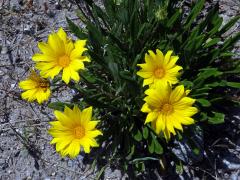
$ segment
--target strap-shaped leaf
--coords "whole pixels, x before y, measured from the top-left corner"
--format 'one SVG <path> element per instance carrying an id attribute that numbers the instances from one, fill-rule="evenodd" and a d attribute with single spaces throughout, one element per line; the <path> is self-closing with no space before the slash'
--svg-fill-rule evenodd
<path id="1" fill-rule="evenodd" d="M 166 27 L 171 28 L 172 28 L 174 24 L 180 16 L 181 15 L 181 11 L 179 10 L 178 9 L 168 21 Z"/>
<path id="2" fill-rule="evenodd" d="M 235 25 L 236 22 L 240 19 L 240 15 L 237 16 L 233 18 L 227 23 L 223 26 L 219 32 L 219 36 L 220 35 L 226 32 Z"/>
<path id="3" fill-rule="evenodd" d="M 78 26 L 74 23 L 68 18 L 66 17 L 67 22 L 70 30 L 71 30 L 71 32 L 75 34 L 78 38 L 82 39 L 86 39 L 88 37 L 87 34 L 82 31 L 83 30 L 78 27 L 80 26 Z"/>
<path id="4" fill-rule="evenodd" d="M 217 112 L 213 112 L 212 111 L 213 115 L 212 117 L 208 117 L 208 123 L 211 124 L 220 124 L 224 123 L 224 121 L 225 115 L 222 113 Z"/>
<path id="5" fill-rule="evenodd" d="M 191 25 L 196 18 L 198 16 L 204 5 L 205 0 L 198 0 L 198 2 L 197 2 L 192 10 L 189 15 L 187 19 L 184 24 L 185 24 L 184 27 L 185 30 L 187 30 Z"/>
<path id="6" fill-rule="evenodd" d="M 214 38 L 206 42 L 204 46 L 202 47 L 207 48 L 215 45 L 222 39 L 219 38 Z"/>

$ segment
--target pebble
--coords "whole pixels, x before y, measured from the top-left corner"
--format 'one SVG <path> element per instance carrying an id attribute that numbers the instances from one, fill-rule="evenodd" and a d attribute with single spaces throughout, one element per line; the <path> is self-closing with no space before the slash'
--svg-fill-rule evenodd
<path id="1" fill-rule="evenodd" d="M 8 52 L 8 47 L 7 46 L 3 46 L 1 50 L 1 54 L 7 54 Z"/>
<path id="2" fill-rule="evenodd" d="M 4 73 L 1 69 L 0 71 L 0 76 L 3 76 L 4 74 Z"/>

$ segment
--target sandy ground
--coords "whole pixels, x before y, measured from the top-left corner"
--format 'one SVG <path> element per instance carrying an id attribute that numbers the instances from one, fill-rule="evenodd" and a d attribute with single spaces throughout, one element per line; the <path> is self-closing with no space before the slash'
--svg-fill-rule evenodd
<path id="1" fill-rule="evenodd" d="M 60 4 L 55 1 L 34 0 L 33 3 L 29 0 L 0 0 L 0 95 L 0 174 L 0 179 L 73 179 L 93 179 L 96 169 L 92 171 L 89 164 L 83 162 L 84 154 L 79 155 L 74 161 L 67 158 L 62 159 L 55 151 L 53 146 L 49 145 L 50 137 L 47 133 L 48 123 L 53 117 L 52 111 L 49 109 L 34 103 L 30 104 L 20 99 L 20 90 L 18 87 L 18 82 L 27 76 L 29 68 L 33 66 L 31 58 L 34 52 L 37 52 L 37 41 L 46 40 L 48 34 L 53 31 L 61 27 L 67 30 L 65 15 L 77 23 L 79 23 L 75 14 L 76 7 L 72 6 L 66 1 L 61 1 Z M 238 0 L 220 0 L 222 15 L 225 22 L 235 15 L 240 13 L 239 10 L 240 4 Z M 70 101 L 72 95 L 69 89 L 63 88 L 53 94 L 51 101 Z M 105 173 L 105 179 L 121 179 L 121 173 L 117 170 L 112 172 L 109 168 Z M 228 36 L 233 32 L 239 31 L 239 23 L 225 35 Z M 26 138 L 29 142 L 28 145 L 23 145 Z M 239 42 L 236 49 L 239 52 Z"/>

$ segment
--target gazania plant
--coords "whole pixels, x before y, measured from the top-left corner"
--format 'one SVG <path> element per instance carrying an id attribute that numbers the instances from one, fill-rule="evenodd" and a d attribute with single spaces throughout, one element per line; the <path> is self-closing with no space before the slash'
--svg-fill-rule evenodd
<path id="1" fill-rule="evenodd" d="M 62 157 L 76 158 L 81 152 L 91 157 L 93 165 L 98 165 L 99 171 L 97 178 L 101 176 L 107 166 L 113 166 L 122 170 L 132 179 L 137 177 L 154 179 L 158 174 L 163 175 L 174 171 L 179 175 L 185 172 L 184 166 L 202 161 L 207 157 L 204 137 L 208 135 L 209 131 L 208 127 L 226 122 L 228 108 L 239 106 L 233 97 L 236 89 L 240 87 L 236 74 L 240 72 L 239 63 L 231 57 L 235 55 L 232 51 L 234 44 L 240 37 L 239 33 L 223 40 L 222 35 L 236 23 L 239 17 L 234 17 L 228 24 L 222 25 L 222 19 L 218 13 L 218 3 L 209 10 L 204 18 L 201 13 L 204 8 L 205 0 L 198 0 L 188 8 L 184 8 L 184 2 L 165 0 L 161 1 L 157 0 L 104 0 L 100 5 L 91 0 L 83 0 L 81 4 L 75 1 L 80 9 L 77 13 L 78 17 L 85 26 L 82 28 L 67 18 L 69 29 L 78 39 L 74 42 L 62 28 L 50 34 L 47 41 L 38 43 L 39 51 L 32 58 L 35 63 L 36 72 L 32 72 L 28 79 L 19 83 L 19 87 L 23 89 L 22 98 L 31 102 L 35 100 L 53 109 L 55 117 L 50 123 L 51 127 L 48 131 L 52 138 L 51 143 Z M 73 103 L 57 102 L 51 102 L 50 89 L 57 82 L 63 86 L 67 86 L 75 92 L 73 99 L 68 100 Z"/>

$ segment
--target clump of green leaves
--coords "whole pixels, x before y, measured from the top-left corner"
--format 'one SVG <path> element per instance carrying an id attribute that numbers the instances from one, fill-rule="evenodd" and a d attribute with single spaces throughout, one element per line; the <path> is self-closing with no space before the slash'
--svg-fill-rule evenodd
<path id="1" fill-rule="evenodd" d="M 80 84 L 71 84 L 70 88 L 74 89 L 77 93 L 72 102 L 82 106 L 86 104 L 96 107 L 104 134 L 100 140 L 104 145 L 103 150 L 96 154 L 97 161 L 120 167 L 127 171 L 132 172 L 128 175 L 137 176 L 141 171 L 143 175 L 155 168 L 166 172 L 168 167 L 173 166 L 168 162 L 175 160 L 176 172 L 183 172 L 182 163 L 188 164 L 189 160 L 197 162 L 203 157 L 203 135 L 202 122 L 212 124 L 224 123 L 225 112 L 223 106 L 233 106 L 237 105 L 232 96 L 233 89 L 240 87 L 240 83 L 236 83 L 235 76 L 240 72 L 239 63 L 231 58 L 234 54 L 231 49 L 240 36 L 239 32 L 223 40 L 222 35 L 227 31 L 239 20 L 239 15 L 223 26 L 223 20 L 219 15 L 217 4 L 207 12 L 206 16 L 200 18 L 201 11 L 204 7 L 205 1 L 199 0 L 192 4 L 188 13 L 184 11 L 182 2 L 166 0 L 104 0 L 101 6 L 97 5 L 93 0 L 84 0 L 84 8 L 79 5 L 78 15 L 85 26 L 84 30 L 67 18 L 70 30 L 80 39 L 88 39 L 88 52 L 92 62 L 87 66 L 88 70 L 80 73 L 82 80 Z M 162 138 L 157 136 L 148 125 L 144 125 L 145 116 L 140 111 L 144 98 L 141 79 L 136 76 L 137 69 L 136 64 L 141 63 L 147 50 L 158 48 L 164 52 L 171 50 L 180 57 L 179 64 L 184 68 L 180 79 L 182 84 L 191 90 L 191 96 L 197 99 L 197 105 L 200 111 L 195 118 L 197 124 L 186 129 L 183 134 L 179 132 L 177 136 L 168 145 Z M 63 104 L 58 102 L 49 105 L 54 108 L 58 108 Z"/>

